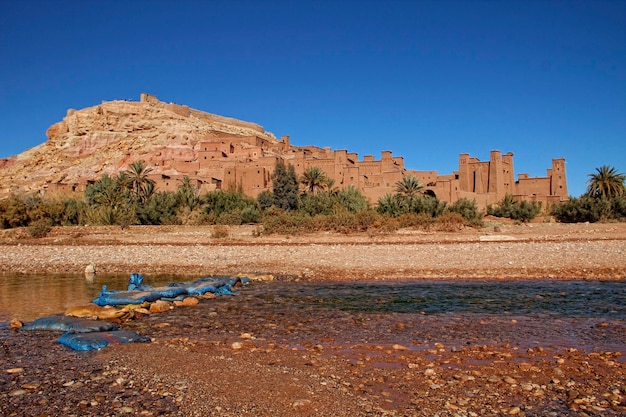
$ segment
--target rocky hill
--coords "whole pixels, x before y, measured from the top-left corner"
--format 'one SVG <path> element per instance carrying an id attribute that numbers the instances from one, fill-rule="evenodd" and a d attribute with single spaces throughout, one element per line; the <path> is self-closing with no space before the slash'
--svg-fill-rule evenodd
<path id="1" fill-rule="evenodd" d="M 256 124 L 215 115 L 192 109 L 187 106 L 161 102 L 156 97 L 143 93 L 139 102 L 117 100 L 80 110 L 69 110 L 63 120 L 51 126 L 46 133 L 49 141 L 17 155 L 0 160 L 0 199 L 12 193 L 30 193 L 47 188 L 49 184 L 68 183 L 80 179 L 93 179 L 127 169 L 130 162 L 140 159 L 149 162 L 173 158 L 183 160 L 193 158 L 200 142 L 227 135 L 240 136 L 255 136 L 271 141 L 278 142 L 274 135 Z M 160 174 L 172 174 L 159 171 L 159 167 L 155 166 L 152 172 Z"/>

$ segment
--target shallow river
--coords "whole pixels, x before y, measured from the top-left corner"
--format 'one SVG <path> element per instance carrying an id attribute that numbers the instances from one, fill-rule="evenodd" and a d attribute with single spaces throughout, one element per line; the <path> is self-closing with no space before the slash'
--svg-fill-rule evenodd
<path id="1" fill-rule="evenodd" d="M 626 282 L 531 280 L 527 281 L 471 280 L 421 280 L 417 281 L 319 282 L 315 283 L 293 282 L 255 282 L 241 289 L 239 296 L 203 301 L 200 307 L 173 314 L 167 320 L 175 323 L 178 317 L 183 323 L 206 321 L 207 308 L 225 312 L 238 309 L 233 321 L 246 318 L 241 329 L 274 320 L 276 324 L 273 337 L 290 344 L 296 344 L 309 333 L 314 338 L 327 333 L 347 343 L 402 342 L 418 346 L 440 341 L 450 344 L 485 343 L 510 343 L 521 346 L 550 345 L 612 350 L 626 352 Z M 90 303 L 106 283 L 108 289 L 126 289 L 127 276 L 97 276 L 92 282 L 78 275 L 0 275 L 0 321 L 5 325 L 13 316 L 25 321 L 64 311 L 67 307 Z M 187 277 L 147 276 L 145 283 L 156 286 L 175 281 L 196 279 Z"/>

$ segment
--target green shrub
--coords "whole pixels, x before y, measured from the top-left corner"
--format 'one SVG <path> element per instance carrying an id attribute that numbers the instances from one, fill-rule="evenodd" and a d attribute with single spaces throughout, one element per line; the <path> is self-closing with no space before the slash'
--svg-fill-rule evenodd
<path id="1" fill-rule="evenodd" d="M 180 198 L 178 194 L 170 191 L 154 193 L 145 203 L 137 206 L 137 217 L 140 223 L 144 225 L 180 224 L 184 221 L 178 216 L 183 212 L 185 217 L 189 216 L 192 210 L 185 212 L 181 208 Z M 190 206 L 184 205 L 185 209 Z"/>
<path id="2" fill-rule="evenodd" d="M 247 206 L 241 210 L 241 218 L 242 224 L 258 223 L 260 219 L 261 216 L 259 210 L 256 206 Z"/>
<path id="3" fill-rule="evenodd" d="M 468 225 L 475 226 L 481 226 L 483 219 L 483 213 L 478 210 L 478 207 L 475 201 L 471 201 L 465 198 L 461 198 L 451 205 L 447 207 L 448 212 L 453 213 L 457 213 L 461 215 L 466 221 Z"/>
<path id="4" fill-rule="evenodd" d="M 618 220 L 622 220 L 626 219 L 626 196 L 619 196 L 613 198 L 611 202 L 611 217 Z"/>
<path id="5" fill-rule="evenodd" d="M 533 219 L 541 212 L 541 208 L 540 204 L 533 202 L 521 201 L 521 202 L 514 200 L 513 195 L 507 194 L 503 200 L 496 206 L 488 206 L 487 210 L 488 214 L 498 217 L 509 218 L 522 221 L 523 222 L 527 222 Z"/>
<path id="6" fill-rule="evenodd" d="M 598 222 L 610 212 L 610 202 L 605 199 L 595 198 L 588 196 L 584 196 L 579 198 L 571 198 L 565 202 L 552 207 L 551 214 L 555 217 L 557 221 L 565 223 L 590 222 Z"/>
<path id="7" fill-rule="evenodd" d="M 358 190 L 352 185 L 337 192 L 329 192 L 333 200 L 333 206 L 339 206 L 344 208 L 353 213 L 357 213 L 362 211 L 369 210 L 370 206 L 368 199 Z"/>
<path id="8" fill-rule="evenodd" d="M 303 212 L 311 216 L 314 216 L 320 214 L 327 215 L 332 213 L 333 207 L 335 200 L 329 192 L 319 192 L 315 194 L 306 194 L 302 196 L 298 205 L 298 210 Z"/>
<path id="9" fill-rule="evenodd" d="M 258 195 L 257 200 L 262 211 L 263 210 L 264 211 L 272 207 L 274 198 L 272 192 L 267 190 L 264 190 Z"/>
<path id="10" fill-rule="evenodd" d="M 396 217 L 400 216 L 403 212 L 400 205 L 399 200 L 396 196 L 389 193 L 382 197 L 378 200 L 376 209 L 379 214 L 384 215 L 391 217 Z"/>
<path id="11" fill-rule="evenodd" d="M 235 215 L 241 217 L 241 211 L 247 207 L 258 208 L 258 202 L 254 199 L 245 195 L 241 191 L 224 190 L 218 190 L 207 193 L 203 196 L 204 206 L 204 210 L 206 214 L 212 214 L 218 221 L 224 213 L 233 212 L 239 212 Z"/>

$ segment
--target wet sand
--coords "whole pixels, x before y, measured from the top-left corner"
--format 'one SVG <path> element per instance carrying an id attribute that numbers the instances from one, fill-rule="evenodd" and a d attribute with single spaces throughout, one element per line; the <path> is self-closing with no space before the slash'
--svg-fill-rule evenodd
<path id="1" fill-rule="evenodd" d="M 416 233 L 382 236 L 262 237 L 260 241 L 233 233 L 229 240 L 212 240 L 206 231 L 163 230 L 154 234 L 131 230 L 70 235 L 58 231 L 45 241 L 27 241 L 4 235 L 1 264 L 4 271 L 20 272 L 33 269 L 51 272 L 63 267 L 84 271 L 85 260 L 80 253 L 104 253 L 98 268 L 123 267 L 111 248 L 139 257 L 139 252 L 166 247 L 180 255 L 167 257 L 157 251 L 153 258 L 143 258 L 142 267 L 157 258 L 155 269 L 182 266 L 195 256 L 209 256 L 204 272 L 224 273 L 239 272 L 274 273 L 278 282 L 254 284 L 236 296 L 201 301 L 199 305 L 148 316 L 125 323 L 124 327 L 153 338 L 151 343 L 109 347 L 97 352 L 74 352 L 56 343 L 58 335 L 0 332 L 0 415 L 40 415 L 331 416 L 491 416 L 514 415 L 537 416 L 623 416 L 626 412 L 626 382 L 623 343 L 626 325 L 623 320 L 568 319 L 547 327 L 523 316 L 494 316 L 415 314 L 350 313 L 313 308 L 296 311 L 287 303 L 263 296 L 262 285 L 280 286 L 280 281 L 346 279 L 355 271 L 353 278 L 423 278 L 430 269 L 430 276 L 474 278 L 488 274 L 493 278 L 566 278 L 578 270 L 587 279 L 623 279 L 626 266 L 624 225 L 585 225 L 581 228 L 545 226 L 512 226 L 436 236 Z M 568 331 L 578 332 L 578 337 L 567 337 Z M 191 254 L 199 244 L 199 255 Z"/>

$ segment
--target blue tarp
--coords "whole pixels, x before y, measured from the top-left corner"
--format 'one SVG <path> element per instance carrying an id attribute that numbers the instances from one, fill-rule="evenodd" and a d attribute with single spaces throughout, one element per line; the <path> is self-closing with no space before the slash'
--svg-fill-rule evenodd
<path id="1" fill-rule="evenodd" d="M 204 277 L 194 281 L 186 282 L 176 282 L 164 287 L 153 287 L 149 285 L 143 284 L 144 277 L 139 274 L 134 273 L 129 277 L 128 291 L 118 290 L 108 291 L 105 284 L 99 295 L 93 302 L 98 306 L 115 305 L 140 304 L 144 302 L 151 302 L 161 299 L 170 299 L 187 295 L 202 295 L 209 292 L 218 295 L 232 295 L 236 294 L 233 290 L 234 287 L 244 285 L 251 281 L 247 278 L 224 276 Z"/>
<path id="2" fill-rule="evenodd" d="M 129 279 L 128 290 L 118 291 L 108 291 L 105 284 L 99 295 L 93 302 L 98 306 L 113 305 L 139 304 L 164 299 L 181 298 L 187 295 L 202 295 L 209 292 L 219 295 L 234 295 L 233 288 L 250 283 L 250 279 L 230 276 L 222 276 L 204 277 L 194 281 L 171 283 L 164 287 L 153 287 L 149 285 L 143 284 L 144 277 L 138 274 L 132 274 Z M 151 340 L 132 331 L 119 330 L 116 324 L 106 321 L 60 315 L 56 315 L 38 319 L 24 326 L 22 330 L 44 330 L 66 332 L 57 339 L 62 344 L 76 350 L 86 351 L 96 349 L 100 349 L 112 344 L 140 342 L 147 342 Z"/>
<path id="3" fill-rule="evenodd" d="M 108 321 L 98 320 L 93 320 L 85 318 L 72 317 L 61 315 L 53 315 L 55 316 L 43 317 L 23 326 L 21 330 L 30 331 L 57 331 L 69 333 L 82 333 L 106 331 L 117 330 L 117 325 Z"/>
<path id="4" fill-rule="evenodd" d="M 112 344 L 130 343 L 139 342 L 147 342 L 151 341 L 148 337 L 142 336 L 134 332 L 125 330 L 117 330 L 119 331 L 96 332 L 90 333 L 74 334 L 66 333 L 59 337 L 58 342 L 75 350 L 86 351 L 97 349 L 101 349 Z"/>

